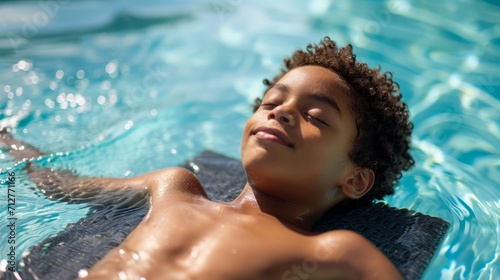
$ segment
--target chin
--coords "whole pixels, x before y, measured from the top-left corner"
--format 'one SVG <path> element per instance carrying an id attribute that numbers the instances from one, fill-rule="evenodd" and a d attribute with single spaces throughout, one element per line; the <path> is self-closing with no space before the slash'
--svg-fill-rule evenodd
<path id="1" fill-rule="evenodd" d="M 243 161 L 243 166 L 246 172 L 248 180 L 251 185 L 255 187 L 259 190 L 265 191 L 266 186 L 271 186 L 275 187 L 279 185 L 282 186 L 288 186 L 291 184 L 290 179 L 291 175 L 289 170 L 281 163 L 270 160 L 264 158 L 256 159 L 255 158 L 251 159 L 247 159 Z"/>
<path id="2" fill-rule="evenodd" d="M 283 168 L 286 164 L 286 162 L 280 154 L 276 154 L 261 147 L 257 147 L 242 152 L 242 163 L 244 168 L 248 173 L 249 171 L 259 173 L 275 173 L 280 171 L 278 170 Z"/>

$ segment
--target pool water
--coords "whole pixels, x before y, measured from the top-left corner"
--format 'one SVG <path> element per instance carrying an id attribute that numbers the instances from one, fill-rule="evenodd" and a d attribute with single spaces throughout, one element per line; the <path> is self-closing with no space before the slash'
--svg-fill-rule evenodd
<path id="1" fill-rule="evenodd" d="M 414 122 L 413 154 L 418 164 L 403 177 L 396 194 L 386 199 L 392 206 L 408 208 L 448 220 L 452 226 L 447 236 L 424 275 L 424 279 L 498 279 L 500 274 L 500 149 L 500 5 L 495 1 L 395 1 L 255 1 L 233 0 L 192 1 L 128 0 L 90 1 L 49 0 L 45 1 L 3 1 L 0 5 L 0 126 L 8 125 L 15 130 L 15 136 L 51 154 L 36 160 L 43 165 L 61 169 L 69 169 L 81 175 L 125 177 L 179 164 L 207 148 L 238 159 L 240 139 L 246 119 L 251 115 L 251 102 L 263 92 L 262 78 L 272 78 L 282 66 L 282 59 L 297 49 L 318 41 L 326 35 L 343 45 L 352 43 L 359 60 L 392 72 L 400 85 Z M 0 179 L 6 181 L 9 172 L 16 172 L 17 255 L 21 256 L 29 247 L 56 233 L 85 215 L 87 207 L 50 201 L 28 180 L 24 170 L 25 162 L 16 163 L 4 150 L 0 152 Z M 9 247 L 5 237 L 1 239 L 0 250 L 3 259 Z M 7 203 L 7 187 L 4 181 L 1 206 Z M 3 225 L 9 214 L 2 209 L 0 216 Z M 9 235 L 5 226 L 1 227 L 2 237 Z"/>

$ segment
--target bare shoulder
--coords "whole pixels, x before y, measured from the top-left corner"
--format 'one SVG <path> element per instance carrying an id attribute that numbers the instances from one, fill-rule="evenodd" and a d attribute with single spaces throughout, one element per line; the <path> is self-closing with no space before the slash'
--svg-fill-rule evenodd
<path id="1" fill-rule="evenodd" d="M 368 240 L 359 234 L 348 230 L 335 230 L 317 236 L 315 254 L 322 257 L 328 263 L 330 263 L 348 268 L 349 274 L 354 276 L 353 279 L 382 279 L 386 280 L 395 279 L 403 279 L 402 275 L 390 260 Z"/>
<path id="2" fill-rule="evenodd" d="M 207 197 L 206 193 L 203 187 L 195 175 L 187 169 L 179 167 L 172 167 L 158 170 L 141 175 L 140 179 L 146 182 L 150 189 L 153 199 L 165 199 L 180 194 L 202 196 Z"/>

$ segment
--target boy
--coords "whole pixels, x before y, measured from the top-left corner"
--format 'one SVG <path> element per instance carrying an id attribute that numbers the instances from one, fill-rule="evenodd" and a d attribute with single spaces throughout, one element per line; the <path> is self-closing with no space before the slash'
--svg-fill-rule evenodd
<path id="1" fill-rule="evenodd" d="M 56 171 L 37 169 L 28 163 L 27 168 L 31 178 L 49 198 L 82 202 L 109 197 L 110 201 L 126 191 L 124 203 L 131 205 L 149 198 L 150 210 L 143 220 L 122 243 L 86 272 L 79 274 L 86 279 L 400 279 L 401 275 L 392 263 L 366 239 L 351 231 L 332 231 L 320 234 L 311 233 L 310 229 L 319 218 L 334 206 L 340 204 L 363 204 L 391 193 L 403 170 L 407 170 L 414 164 L 409 149 L 412 125 L 409 121 L 408 111 L 390 74 L 379 75 L 379 69 L 369 69 L 366 64 L 356 62 L 351 46 L 339 49 L 327 36 L 318 46 L 308 46 L 306 51 L 297 50 L 291 58 L 285 59 L 286 69 L 272 81 L 264 80 L 268 87 L 262 101 L 257 99 L 253 114 L 246 124 L 242 139 L 241 155 L 248 181 L 239 197 L 227 204 L 208 200 L 204 189 L 193 174 L 183 168 L 167 168 L 131 178 L 78 178 L 68 171 Z M 1 140 L 9 146 L 16 160 L 43 154 L 4 134 Z"/>

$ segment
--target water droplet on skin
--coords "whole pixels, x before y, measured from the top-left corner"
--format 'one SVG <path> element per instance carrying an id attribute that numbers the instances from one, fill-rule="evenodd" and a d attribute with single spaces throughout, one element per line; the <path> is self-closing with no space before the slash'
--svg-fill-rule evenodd
<path id="1" fill-rule="evenodd" d="M 138 259 L 139 261 L 139 255 L 137 253 L 133 253 L 132 258 L 137 261 Z"/>
<path id="2" fill-rule="evenodd" d="M 119 254 L 124 255 L 125 254 L 125 250 L 121 249 L 119 250 Z"/>
<path id="3" fill-rule="evenodd" d="M 190 257 L 193 258 L 197 257 L 198 253 L 198 248 L 196 247 L 194 247 L 190 254 Z"/>
<path id="4" fill-rule="evenodd" d="M 122 280 L 126 280 L 127 278 L 127 276 L 125 272 L 124 271 L 120 271 L 118 274 L 119 279 Z"/>
<path id="5" fill-rule="evenodd" d="M 80 278 L 84 278 L 88 276 L 88 271 L 85 269 L 80 269 L 78 272 L 78 277 Z"/>

